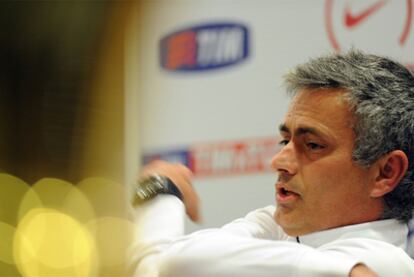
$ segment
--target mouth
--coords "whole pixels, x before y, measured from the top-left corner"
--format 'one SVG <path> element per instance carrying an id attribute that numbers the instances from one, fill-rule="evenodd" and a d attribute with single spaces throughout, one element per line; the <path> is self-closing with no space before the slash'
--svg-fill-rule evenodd
<path id="1" fill-rule="evenodd" d="M 279 183 L 279 184 L 276 185 L 277 194 L 276 195 L 276 199 L 278 203 L 286 203 L 294 201 L 300 198 L 300 194 L 291 190 L 286 186 Z"/>

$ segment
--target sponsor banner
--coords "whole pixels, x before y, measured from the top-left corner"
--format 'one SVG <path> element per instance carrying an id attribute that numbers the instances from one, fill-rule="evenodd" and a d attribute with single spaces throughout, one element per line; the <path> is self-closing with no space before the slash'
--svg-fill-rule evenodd
<path id="1" fill-rule="evenodd" d="M 278 139 L 274 137 L 270 138 L 263 138 L 223 142 L 207 143 L 196 145 L 186 148 L 171 150 L 151 152 L 144 155 L 143 162 L 145 164 L 157 159 L 168 160 L 166 161 L 182 163 L 191 169 L 196 177 L 203 177 L 246 174 L 266 172 L 271 171 L 270 163 L 271 159 L 279 150 Z"/>
<path id="2" fill-rule="evenodd" d="M 249 54 L 249 35 L 247 27 L 241 24 L 232 22 L 218 22 L 194 26 L 174 32 L 161 39 L 160 44 L 160 57 L 161 67 L 170 71 L 183 71 L 187 72 L 194 71 L 204 71 L 228 66 L 237 64 L 247 58 Z"/>

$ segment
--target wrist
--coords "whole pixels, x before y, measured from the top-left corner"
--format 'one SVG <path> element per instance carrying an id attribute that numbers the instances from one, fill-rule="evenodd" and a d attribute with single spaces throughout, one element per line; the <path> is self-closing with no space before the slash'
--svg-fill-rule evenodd
<path id="1" fill-rule="evenodd" d="M 140 204 L 149 201 L 155 197 L 159 194 L 167 194 L 174 195 L 182 201 L 183 198 L 181 193 L 177 187 L 170 178 L 157 174 L 153 174 L 138 181 L 136 185 L 135 184 L 133 199 L 133 204 Z"/>

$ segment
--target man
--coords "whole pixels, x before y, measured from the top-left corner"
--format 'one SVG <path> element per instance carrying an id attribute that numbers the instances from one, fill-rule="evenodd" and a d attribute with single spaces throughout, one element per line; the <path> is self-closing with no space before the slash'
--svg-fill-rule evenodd
<path id="1" fill-rule="evenodd" d="M 136 276 L 376 276 L 414 276 L 414 263 L 404 251 L 408 232 L 407 223 L 412 215 L 414 204 L 414 77 L 409 71 L 399 64 L 388 59 L 352 50 L 345 54 L 320 57 L 298 66 L 285 77 L 287 88 L 294 98 L 280 128 L 282 149 L 272 159 L 272 167 L 279 176 L 276 186 L 276 208 L 271 206 L 251 212 L 244 218 L 236 220 L 219 229 L 204 230 L 185 236 L 180 236 L 180 226 L 176 226 L 175 220 L 180 220 L 180 201 L 174 195 L 158 196 L 139 207 L 140 215 L 138 219 L 144 221 L 133 258 L 136 263 Z M 157 161 L 145 167 L 141 175 L 142 181 L 155 174 L 168 177 L 179 190 L 186 210 L 191 219 L 198 220 L 198 199 L 191 185 L 191 172 L 183 166 Z"/>

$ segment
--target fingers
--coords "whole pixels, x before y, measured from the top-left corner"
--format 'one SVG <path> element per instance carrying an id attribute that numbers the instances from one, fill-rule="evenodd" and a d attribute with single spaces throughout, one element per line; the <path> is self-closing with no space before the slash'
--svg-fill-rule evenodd
<path id="1" fill-rule="evenodd" d="M 349 276 L 352 277 L 378 277 L 378 275 L 373 271 L 369 268 L 363 264 L 361 264 L 359 263 L 352 268 L 350 273 Z"/>
<path id="2" fill-rule="evenodd" d="M 166 161 L 157 160 L 145 166 L 142 170 L 139 178 L 144 178 L 149 176 L 153 174 L 157 174 L 168 177 L 172 180 L 179 190 L 183 196 L 183 202 L 186 208 L 186 212 L 190 219 L 197 222 L 200 221 L 199 204 L 199 199 L 192 185 L 192 179 L 193 175 L 190 169 L 185 166 L 181 164 L 177 164 L 165 162 Z"/>

